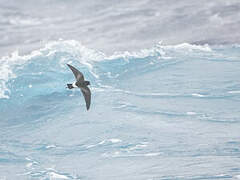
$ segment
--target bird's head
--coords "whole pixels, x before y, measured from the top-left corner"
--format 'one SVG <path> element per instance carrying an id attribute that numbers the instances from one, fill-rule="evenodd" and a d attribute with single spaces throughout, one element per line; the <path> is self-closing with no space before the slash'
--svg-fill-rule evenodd
<path id="1" fill-rule="evenodd" d="M 85 81 L 86 85 L 90 85 L 90 81 Z"/>

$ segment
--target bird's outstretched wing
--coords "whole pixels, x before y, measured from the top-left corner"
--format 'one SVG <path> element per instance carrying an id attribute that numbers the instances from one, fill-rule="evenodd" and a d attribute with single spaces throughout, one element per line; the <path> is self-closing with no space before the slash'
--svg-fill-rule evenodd
<path id="1" fill-rule="evenodd" d="M 75 77 L 77 82 L 80 81 L 84 81 L 84 77 L 82 73 L 74 67 L 68 64 L 67 63 L 68 66 L 72 71 Z"/>
<path id="2" fill-rule="evenodd" d="M 90 89 L 86 86 L 84 87 L 82 87 L 80 88 L 83 94 L 85 99 L 86 105 L 87 110 L 89 110 L 91 101 L 91 93 Z"/>

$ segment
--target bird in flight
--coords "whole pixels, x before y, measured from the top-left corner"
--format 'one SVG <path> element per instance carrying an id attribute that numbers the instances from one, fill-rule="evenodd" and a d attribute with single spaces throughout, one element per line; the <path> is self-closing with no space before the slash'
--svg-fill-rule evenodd
<path id="1" fill-rule="evenodd" d="M 71 84 L 67 84 L 67 86 L 69 89 L 76 88 L 77 88 L 77 87 L 81 89 L 81 91 L 83 94 L 86 104 L 87 111 L 88 109 L 89 111 L 91 100 L 91 92 L 88 86 L 89 84 L 90 86 L 90 82 L 89 81 L 85 81 L 84 78 L 83 74 L 78 70 L 74 67 L 68 64 L 66 65 L 70 68 L 74 75 L 75 76 L 76 82 L 75 82 Z"/>

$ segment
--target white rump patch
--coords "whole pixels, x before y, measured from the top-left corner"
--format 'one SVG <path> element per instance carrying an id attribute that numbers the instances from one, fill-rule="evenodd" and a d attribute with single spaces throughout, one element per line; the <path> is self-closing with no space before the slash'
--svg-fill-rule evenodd
<path id="1" fill-rule="evenodd" d="M 76 82 L 72 83 L 72 86 L 75 88 L 77 88 Z"/>

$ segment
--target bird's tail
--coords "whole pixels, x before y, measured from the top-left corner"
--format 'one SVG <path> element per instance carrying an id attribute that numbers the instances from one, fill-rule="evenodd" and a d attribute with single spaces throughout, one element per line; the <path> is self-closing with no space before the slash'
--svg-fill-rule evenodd
<path id="1" fill-rule="evenodd" d="M 71 85 L 73 84 L 67 84 L 67 87 L 70 89 L 75 88 Z"/>

